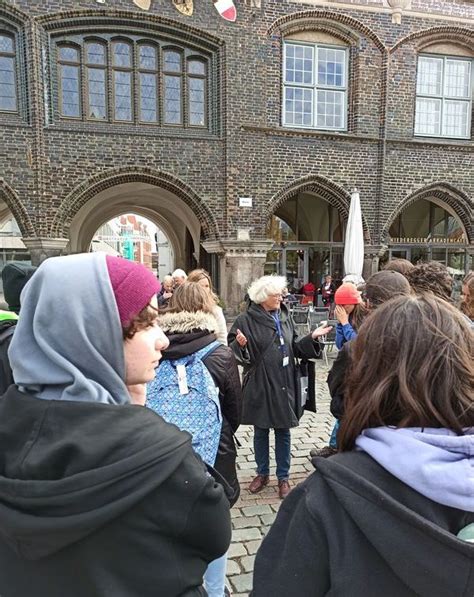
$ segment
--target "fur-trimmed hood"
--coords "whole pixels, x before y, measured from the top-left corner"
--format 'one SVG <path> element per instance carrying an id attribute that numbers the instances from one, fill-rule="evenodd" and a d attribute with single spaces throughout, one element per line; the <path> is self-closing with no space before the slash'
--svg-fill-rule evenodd
<path id="1" fill-rule="evenodd" d="M 217 320 L 213 314 L 201 311 L 195 312 L 190 312 L 184 311 L 177 313 L 164 313 L 159 316 L 159 323 L 163 331 L 167 334 L 186 334 L 198 330 L 207 331 L 212 333 L 216 331 L 217 327 Z"/>

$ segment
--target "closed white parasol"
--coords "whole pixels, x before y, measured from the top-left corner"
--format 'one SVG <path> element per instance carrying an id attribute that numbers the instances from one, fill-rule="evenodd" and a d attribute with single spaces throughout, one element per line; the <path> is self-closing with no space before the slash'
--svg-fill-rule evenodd
<path id="1" fill-rule="evenodd" d="M 343 280 L 346 282 L 352 282 L 357 285 L 364 282 L 362 275 L 364 260 L 364 239 L 361 208 L 359 192 L 354 188 L 351 197 L 351 202 L 346 231 L 344 253 L 344 264 L 345 276 Z"/>

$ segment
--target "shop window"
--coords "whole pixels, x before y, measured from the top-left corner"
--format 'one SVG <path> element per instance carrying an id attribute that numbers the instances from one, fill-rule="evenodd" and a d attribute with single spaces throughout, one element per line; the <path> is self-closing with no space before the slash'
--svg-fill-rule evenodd
<path id="1" fill-rule="evenodd" d="M 470 133 L 472 106 L 472 59 L 434 55 L 419 55 L 418 60 L 418 67 L 416 89 L 415 135 L 438 137 L 459 138 L 470 138 Z"/>
<path id="2" fill-rule="evenodd" d="M 12 112 L 16 112 L 18 108 L 17 103 L 16 72 L 15 42 L 13 36 L 0 32 L 0 111 Z"/>
<path id="3" fill-rule="evenodd" d="M 283 125 L 287 126 L 309 128 L 324 130 L 345 130 L 347 126 L 348 58 L 348 48 L 290 41 L 285 43 L 284 48 L 283 81 Z"/>

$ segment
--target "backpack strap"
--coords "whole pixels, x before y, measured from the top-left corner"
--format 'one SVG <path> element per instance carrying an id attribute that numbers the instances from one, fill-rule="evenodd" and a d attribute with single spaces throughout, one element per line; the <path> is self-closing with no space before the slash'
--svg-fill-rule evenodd
<path id="1" fill-rule="evenodd" d="M 200 358 L 202 361 L 216 349 L 223 344 L 216 340 L 204 347 L 198 351 L 194 353 L 194 356 Z"/>

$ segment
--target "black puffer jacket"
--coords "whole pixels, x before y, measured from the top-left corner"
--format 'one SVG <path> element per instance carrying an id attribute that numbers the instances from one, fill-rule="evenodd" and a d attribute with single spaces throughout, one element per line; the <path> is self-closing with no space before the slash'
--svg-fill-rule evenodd
<path id="1" fill-rule="evenodd" d="M 237 500 L 240 493 L 240 489 L 236 469 L 236 450 L 234 435 L 240 425 L 242 402 L 242 389 L 236 360 L 231 350 L 227 346 L 221 345 L 204 358 L 203 362 L 211 374 L 218 389 L 223 420 L 218 452 L 214 467 L 222 475 L 233 490 L 233 495 L 229 497 L 232 506 Z M 160 325 L 170 341 L 170 346 L 163 354 L 163 360 L 170 359 L 177 359 L 194 353 L 215 341 L 216 337 L 214 333 L 216 322 L 213 315 L 200 312 L 194 313 L 185 312 L 181 313 L 165 313 L 160 318 Z"/>

